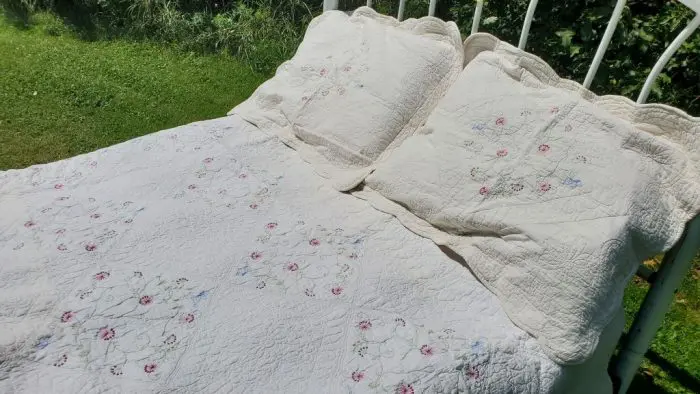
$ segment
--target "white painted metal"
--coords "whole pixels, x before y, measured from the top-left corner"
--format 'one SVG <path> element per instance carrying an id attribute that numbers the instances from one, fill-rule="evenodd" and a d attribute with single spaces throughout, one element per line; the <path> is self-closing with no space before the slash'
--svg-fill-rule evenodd
<path id="1" fill-rule="evenodd" d="M 402 21 L 404 16 L 405 6 L 406 0 L 400 0 L 399 5 L 397 20 Z"/>
<path id="2" fill-rule="evenodd" d="M 471 34 L 477 33 L 478 31 L 479 26 L 483 7 L 483 0 L 477 0 L 471 29 Z"/>
<path id="3" fill-rule="evenodd" d="M 367 0 L 366 6 L 368 7 L 372 7 L 372 0 Z"/>
<path id="4" fill-rule="evenodd" d="M 428 14 L 430 16 L 434 16 L 436 7 L 437 0 L 430 0 Z"/>
<path id="5" fill-rule="evenodd" d="M 659 59 L 654 66 L 652 70 L 647 78 L 638 98 L 636 103 L 644 103 L 647 99 L 654 82 L 665 66 L 673 55 L 681 45 L 700 25 L 700 13 L 697 14 L 672 42 Z"/>
<path id="6" fill-rule="evenodd" d="M 700 0 L 678 0 L 682 3 L 689 8 L 693 10 L 697 13 L 700 13 Z"/>
<path id="7" fill-rule="evenodd" d="M 525 19 L 521 33 L 519 41 L 518 48 L 524 50 L 529 32 L 534 13 L 537 6 L 538 0 L 531 0 L 528 6 L 526 13 Z"/>
<path id="8" fill-rule="evenodd" d="M 589 88 L 593 80 L 613 35 L 627 0 L 618 0 L 613 11 L 613 13 L 606 29 L 584 81 L 583 85 L 585 88 Z"/>
<path id="9" fill-rule="evenodd" d="M 643 303 L 628 334 L 628 338 L 618 357 L 618 361 L 615 367 L 616 376 L 621 380 L 620 394 L 625 394 L 640 364 L 643 357 L 662 322 L 666 312 L 669 308 L 676 290 L 691 267 L 692 261 L 700 247 L 700 215 L 690 222 L 686 229 L 684 237 L 679 243 L 666 254 L 652 286 L 645 298 Z"/>
<path id="10" fill-rule="evenodd" d="M 338 4 L 339 0 L 324 0 L 323 3 L 323 10 L 324 12 L 330 10 L 335 10 L 338 8 Z"/>

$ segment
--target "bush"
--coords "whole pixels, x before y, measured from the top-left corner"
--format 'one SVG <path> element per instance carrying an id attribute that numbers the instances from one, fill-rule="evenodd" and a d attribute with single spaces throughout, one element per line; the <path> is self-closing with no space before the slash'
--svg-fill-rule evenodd
<path id="1" fill-rule="evenodd" d="M 56 13 L 78 34 L 87 39 L 106 39 L 117 37 L 152 40 L 177 46 L 187 51 L 204 52 L 225 52 L 241 58 L 255 70 L 270 75 L 281 62 L 292 56 L 310 19 L 321 12 L 322 0 L 0 0 L 4 12 L 28 24 L 36 10 L 46 10 Z M 693 15 L 691 11 L 675 1 L 655 0 L 629 0 L 610 46 L 591 88 L 599 94 L 622 94 L 634 99 L 639 92 L 649 71 L 662 52 Z M 615 0 L 540 0 L 530 32 L 527 49 L 543 58 L 563 77 L 583 81 L 613 9 Z M 700 115 L 700 68 L 696 67 L 700 53 L 700 33 L 696 33 L 680 49 L 665 68 L 653 88 L 648 101 L 662 101 L 686 110 L 692 114 Z M 486 0 L 481 29 L 512 43 L 517 43 L 528 0 Z M 470 31 L 475 0 L 438 0 L 436 14 L 444 19 L 455 20 L 465 36 Z M 429 0 L 408 0 L 405 18 L 427 15 Z M 374 0 L 374 7 L 384 14 L 397 15 L 399 0 Z M 348 10 L 365 4 L 367 0 L 340 0 L 340 8 Z M 61 30 L 54 26 L 51 31 Z"/>

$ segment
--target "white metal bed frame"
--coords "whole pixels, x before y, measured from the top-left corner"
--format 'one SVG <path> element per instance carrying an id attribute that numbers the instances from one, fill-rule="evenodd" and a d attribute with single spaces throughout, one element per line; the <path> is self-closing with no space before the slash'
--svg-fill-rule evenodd
<path id="1" fill-rule="evenodd" d="M 670 307 L 674 295 L 685 275 L 689 271 L 693 259 L 700 249 L 700 215 L 687 224 L 682 237 L 672 249 L 666 253 L 659 270 L 655 272 L 642 265 L 637 274 L 649 282 L 651 286 L 618 353 L 616 361 L 611 365 L 610 372 L 620 394 L 625 394 L 642 360 L 662 322 L 666 312 Z M 637 99 L 637 103 L 641 104 L 645 103 L 655 80 L 682 43 L 700 26 L 700 0 L 678 0 L 695 12 L 695 16 L 670 44 L 656 62 L 647 78 Z M 606 51 L 626 4 L 626 0 L 617 0 L 611 17 L 583 83 L 584 87 L 589 88 Z M 525 49 L 530 28 L 538 0 L 530 0 L 522 27 L 518 48 Z M 484 0 L 476 0 L 471 33 L 477 33 L 482 13 Z M 338 0 L 323 0 L 323 11 L 338 9 Z M 403 20 L 406 0 L 399 0 L 397 20 Z M 428 15 L 434 16 L 437 0 L 429 0 Z M 372 6 L 372 0 L 367 0 L 367 6 Z"/>

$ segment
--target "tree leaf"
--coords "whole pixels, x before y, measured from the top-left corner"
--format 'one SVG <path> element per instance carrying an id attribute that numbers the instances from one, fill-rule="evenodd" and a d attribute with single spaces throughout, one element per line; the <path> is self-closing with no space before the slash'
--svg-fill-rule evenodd
<path id="1" fill-rule="evenodd" d="M 571 45 L 571 41 L 575 34 L 575 32 L 571 30 L 567 29 L 568 30 L 562 30 L 558 31 L 554 34 L 561 38 L 561 45 L 565 47 L 569 47 Z"/>

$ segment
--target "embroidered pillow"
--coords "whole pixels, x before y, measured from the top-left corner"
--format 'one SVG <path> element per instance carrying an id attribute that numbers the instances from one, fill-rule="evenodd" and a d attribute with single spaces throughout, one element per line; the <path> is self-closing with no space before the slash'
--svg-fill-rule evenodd
<path id="1" fill-rule="evenodd" d="M 596 348 L 598 337 L 620 306 L 625 285 L 643 258 L 668 249 L 679 239 L 685 223 L 700 211 L 700 120 L 665 105 L 638 105 L 621 96 L 597 96 L 573 81 L 560 79 L 544 61 L 485 34 L 476 34 L 465 41 L 466 68 L 430 116 L 424 128 L 391 153 L 366 180 L 365 190 L 355 193 L 382 210 L 396 215 L 408 228 L 456 251 L 484 284 L 497 294 L 512 320 L 538 339 L 553 360 L 566 365 L 584 362 Z"/>
<path id="2" fill-rule="evenodd" d="M 402 21 L 381 15 L 369 8 L 361 7 L 350 16 L 340 11 L 326 12 L 312 21 L 294 57 L 279 67 L 275 76 L 259 87 L 252 97 L 231 111 L 262 129 L 275 133 L 288 145 L 298 150 L 320 175 L 331 179 L 335 187 L 343 191 L 354 187 L 371 171 L 374 162 L 422 125 L 430 111 L 459 73 L 464 62 L 460 34 L 455 24 L 430 17 Z"/>

